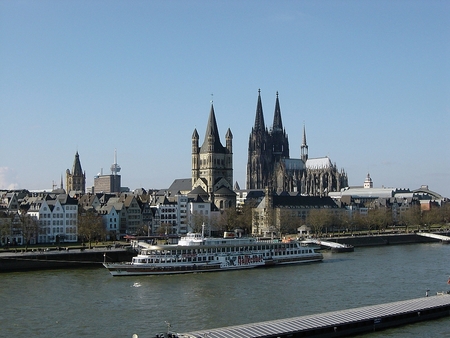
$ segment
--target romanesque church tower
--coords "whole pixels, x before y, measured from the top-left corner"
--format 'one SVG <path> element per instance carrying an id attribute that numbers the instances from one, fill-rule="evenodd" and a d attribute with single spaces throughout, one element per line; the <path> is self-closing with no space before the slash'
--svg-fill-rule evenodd
<path id="1" fill-rule="evenodd" d="M 206 193 L 209 200 L 215 204 L 218 209 L 222 210 L 230 207 L 234 207 L 236 202 L 236 195 L 233 191 L 233 161 L 232 142 L 233 136 L 229 128 L 225 136 L 226 142 L 225 148 L 220 141 L 213 104 L 212 103 L 203 144 L 199 148 L 199 135 L 195 128 L 192 137 L 192 189 L 197 191 L 200 189 Z"/>
<path id="2" fill-rule="evenodd" d="M 66 171 L 66 188 L 68 194 L 71 191 L 75 191 L 79 192 L 83 194 L 85 193 L 86 183 L 86 177 L 82 170 L 81 163 L 79 157 L 78 150 L 75 155 L 74 164 L 73 162 L 72 173 L 68 168 Z"/>

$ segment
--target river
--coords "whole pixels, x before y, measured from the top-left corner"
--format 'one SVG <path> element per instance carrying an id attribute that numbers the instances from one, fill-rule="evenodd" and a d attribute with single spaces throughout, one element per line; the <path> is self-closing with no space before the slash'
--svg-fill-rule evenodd
<path id="1" fill-rule="evenodd" d="M 40 271 L 0 274 L 0 337 L 129 337 L 136 333 L 140 338 L 151 337 L 166 330 L 166 322 L 170 323 L 173 331 L 182 333 L 197 330 L 285 318 L 422 297 L 428 288 L 431 294 L 450 289 L 447 280 L 450 273 L 449 260 L 450 246 L 436 243 L 362 248 L 356 248 L 355 252 L 335 254 L 324 252 L 324 262 L 311 264 L 248 270 L 165 276 L 113 277 L 103 268 Z M 364 337 L 450 337 L 450 317 L 421 323 L 369 334 Z"/>

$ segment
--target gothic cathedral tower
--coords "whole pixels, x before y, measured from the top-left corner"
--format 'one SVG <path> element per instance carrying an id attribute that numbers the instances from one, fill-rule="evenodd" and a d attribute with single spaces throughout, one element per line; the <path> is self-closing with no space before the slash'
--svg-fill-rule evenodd
<path id="1" fill-rule="evenodd" d="M 246 189 L 264 189 L 269 186 L 276 184 L 274 174 L 275 168 L 279 167 L 280 163 L 283 159 L 289 158 L 289 146 L 288 137 L 283 127 L 281 116 L 281 111 L 279 102 L 278 91 L 276 97 L 273 125 L 269 132 L 265 125 L 261 100 L 260 90 L 258 90 L 258 97 L 255 121 L 255 124 L 250 135 L 249 140 Z"/>
<path id="2" fill-rule="evenodd" d="M 258 90 L 258 96 L 255 121 L 254 126 L 249 137 L 247 172 L 246 189 L 261 189 L 267 187 L 270 179 L 269 174 L 271 171 L 271 153 L 272 145 L 268 130 L 265 125 L 261 99 L 260 90 Z"/>
<path id="3" fill-rule="evenodd" d="M 68 194 L 71 191 L 75 191 L 79 192 L 84 195 L 85 191 L 86 185 L 86 180 L 85 173 L 83 173 L 79 157 L 78 151 L 77 150 L 75 157 L 72 169 L 72 174 L 68 168 L 66 171 L 66 188 Z"/>
<path id="4" fill-rule="evenodd" d="M 209 195 L 209 200 L 215 204 L 220 209 L 228 208 L 235 205 L 236 195 L 232 190 L 233 178 L 233 163 L 232 140 L 233 136 L 230 129 L 227 130 L 226 137 L 226 146 L 224 147 L 220 141 L 213 104 L 212 103 L 203 144 L 199 148 L 199 135 L 195 128 L 192 137 L 192 189 L 200 187 Z"/>

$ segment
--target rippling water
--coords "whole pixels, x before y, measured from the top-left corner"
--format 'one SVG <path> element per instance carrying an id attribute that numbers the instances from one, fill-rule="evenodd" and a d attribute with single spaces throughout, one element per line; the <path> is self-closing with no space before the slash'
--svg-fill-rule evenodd
<path id="1" fill-rule="evenodd" d="M 352 253 L 333 254 L 325 253 L 324 263 L 249 270 L 169 276 L 112 277 L 106 269 L 60 270 L 0 274 L 1 287 L 0 336 L 13 337 L 131 337 L 134 332 L 141 337 L 151 337 L 166 329 L 165 321 L 170 322 L 174 331 L 183 332 L 291 317 L 421 297 L 430 289 L 430 294 L 448 289 L 447 280 L 450 273 L 449 261 L 450 245 L 434 244 L 411 245 L 358 248 Z M 416 324 L 368 335 L 365 337 L 450 337 L 450 317 L 439 320 Z"/>

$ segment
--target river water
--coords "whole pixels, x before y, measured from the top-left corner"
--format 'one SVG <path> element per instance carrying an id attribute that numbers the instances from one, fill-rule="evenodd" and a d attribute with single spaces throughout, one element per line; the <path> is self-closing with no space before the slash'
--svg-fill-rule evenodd
<path id="1" fill-rule="evenodd" d="M 431 294 L 450 289 L 447 280 L 450 273 L 449 259 L 450 245 L 436 244 L 415 244 L 409 245 L 358 248 L 352 253 L 324 253 L 324 262 L 311 264 L 248 270 L 165 276 L 113 277 L 103 268 L 64 270 L 54 270 L 0 274 L 0 337 L 130 337 L 136 333 L 140 338 L 151 337 L 166 330 L 166 321 L 171 324 L 172 330 L 180 333 L 205 329 L 292 317 L 422 297 L 428 288 Z M 426 322 L 369 334 L 364 337 L 450 337 L 450 317 Z"/>

